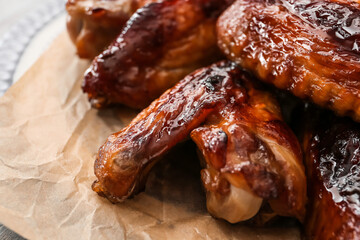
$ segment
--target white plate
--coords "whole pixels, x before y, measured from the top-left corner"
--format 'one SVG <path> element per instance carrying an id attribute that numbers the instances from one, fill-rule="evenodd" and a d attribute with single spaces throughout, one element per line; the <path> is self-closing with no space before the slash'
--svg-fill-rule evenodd
<path id="1" fill-rule="evenodd" d="M 65 29 L 65 12 L 64 8 L 65 2 L 64 0 L 52 0 L 32 11 L 9 30 L 0 40 L 0 96 L 2 96 L 7 89 L 26 72 L 26 71 L 38 58 L 50 44 L 57 35 Z"/>

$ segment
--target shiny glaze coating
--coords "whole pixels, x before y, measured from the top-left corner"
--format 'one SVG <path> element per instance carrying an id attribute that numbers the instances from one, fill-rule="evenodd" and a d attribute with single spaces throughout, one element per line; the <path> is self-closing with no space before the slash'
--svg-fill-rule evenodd
<path id="1" fill-rule="evenodd" d="M 149 4 L 137 11 L 127 23 L 123 31 L 116 40 L 105 51 L 95 58 L 91 66 L 85 74 L 83 85 L 84 92 L 88 94 L 89 99 L 94 107 L 102 107 L 110 103 L 119 103 L 136 108 L 143 108 L 149 105 L 151 101 L 158 97 L 167 89 L 173 86 L 186 75 L 198 68 L 209 64 L 220 57 L 220 52 L 216 45 L 215 22 L 220 13 L 230 4 L 232 0 L 169 0 L 162 2 Z"/>
<path id="2" fill-rule="evenodd" d="M 338 47 L 342 50 L 353 51 L 356 53 L 360 53 L 360 12 L 359 5 L 352 1 L 319 1 L 303 0 L 291 2 L 284 0 L 282 0 L 282 4 L 291 12 L 300 18 L 305 22 L 314 28 L 315 32 L 317 28 L 319 28 L 318 33 L 326 38 L 330 38 L 339 43 Z"/>
<path id="3" fill-rule="evenodd" d="M 95 164 L 95 174 L 98 179 L 93 185 L 93 190 L 113 202 L 120 202 L 142 190 L 148 173 L 151 168 L 161 156 L 175 145 L 188 137 L 191 131 L 191 137 L 197 144 L 208 166 L 202 172 L 204 185 L 207 191 L 212 191 L 225 197 L 232 191 L 229 187 L 234 187 L 247 192 L 251 197 L 269 200 L 275 212 L 281 215 L 295 216 L 302 220 L 306 198 L 306 190 L 304 170 L 301 161 L 301 152 L 297 140 L 287 126 L 282 122 L 277 105 L 273 98 L 267 93 L 255 90 L 248 79 L 248 76 L 233 63 L 224 61 L 196 71 L 181 81 L 140 113 L 128 126 L 119 132 L 111 135 L 100 149 Z M 210 171 L 217 172 L 223 182 L 218 184 L 206 179 L 205 175 Z M 233 222 L 232 220 L 212 212 L 216 216 L 221 217 Z M 241 203 L 243 199 L 236 199 L 236 204 Z M 211 186 L 221 186 L 211 190 Z M 223 204 L 220 200 L 217 204 Z"/>
<path id="4" fill-rule="evenodd" d="M 243 193 L 231 195 L 235 188 L 241 189 L 254 195 L 263 200 L 269 200 L 270 205 L 277 215 L 294 216 L 302 221 L 305 213 L 306 193 L 305 177 L 300 146 L 296 137 L 283 121 L 278 104 L 270 93 L 255 89 L 248 75 L 243 73 L 239 75 L 241 83 L 245 88 L 243 93 L 244 99 L 235 103 L 228 101 L 226 106 L 220 108 L 208 116 L 205 123 L 191 132 L 191 137 L 199 148 L 205 167 L 201 173 L 204 186 L 207 192 L 207 203 L 209 212 L 218 217 L 224 218 L 233 223 L 249 219 L 254 216 L 262 205 L 262 201 L 256 203 L 257 198 L 252 198 L 243 206 L 237 206 L 247 195 Z M 232 201 L 231 205 L 225 206 Z"/>
<path id="5" fill-rule="evenodd" d="M 92 59 L 103 51 L 121 32 L 126 22 L 137 9 L 156 0 L 67 0 L 66 9 L 68 13 L 67 20 L 67 29 L 69 34 L 77 49 L 77 53 L 80 58 L 85 58 Z"/>
<path id="6" fill-rule="evenodd" d="M 308 177 L 309 195 L 309 207 L 306 226 L 306 232 L 308 239 L 360 239 L 360 171 L 359 167 L 360 161 L 360 126 L 357 124 L 347 119 L 340 119 L 328 114 L 321 114 L 318 118 L 314 118 L 315 114 L 311 113 L 311 119 L 316 122 L 312 127 L 307 129 L 304 140 L 304 146 L 306 157 L 306 168 Z"/>
<path id="7" fill-rule="evenodd" d="M 314 103 L 332 109 L 338 114 L 352 116 L 355 120 L 360 121 L 360 54 L 359 50 L 360 36 L 360 5 L 357 1 L 337 0 L 322 0 L 318 1 L 308 0 L 291 1 L 287 0 L 259 0 L 255 1 L 249 0 L 237 0 L 219 19 L 217 26 L 218 34 L 218 44 L 227 57 L 253 73 L 261 80 L 273 84 L 279 88 L 288 90 L 298 97 L 311 99 Z"/>
<path id="8" fill-rule="evenodd" d="M 238 73 L 238 69 L 231 65 L 220 63 L 219 65 L 199 70 L 188 76 L 172 88 L 167 91 L 158 99 L 145 109 L 125 128 L 109 137 L 105 143 L 100 149 L 95 164 L 95 174 L 98 178 L 98 182 L 94 184 L 94 190 L 106 196 L 110 201 L 115 202 L 121 201 L 135 194 L 142 189 L 147 173 L 157 159 L 179 142 L 187 138 L 191 130 L 200 125 L 210 113 L 214 111 L 217 106 L 224 106 L 231 97 L 242 97 L 242 90 L 233 85 L 237 84 L 232 80 Z"/>

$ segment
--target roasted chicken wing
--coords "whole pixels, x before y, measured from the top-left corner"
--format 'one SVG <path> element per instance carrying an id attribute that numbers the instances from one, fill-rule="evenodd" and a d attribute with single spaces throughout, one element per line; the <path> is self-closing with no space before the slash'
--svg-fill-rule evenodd
<path id="1" fill-rule="evenodd" d="M 307 123 L 312 122 L 305 131 L 304 144 L 309 191 L 308 190 L 309 205 L 306 224 L 306 234 L 308 238 L 316 240 L 321 239 L 360 239 L 360 171 L 359 167 L 360 161 L 360 126 L 348 119 L 339 119 L 327 113 L 321 113 L 314 114 L 313 111 L 308 119 Z"/>
<path id="2" fill-rule="evenodd" d="M 66 4 L 66 9 L 68 13 L 67 24 L 68 33 L 76 46 L 78 55 L 82 58 L 93 58 L 102 52 L 120 33 L 126 22 L 137 9 L 150 2 L 154 2 L 156 0 L 73 0 L 68 0 Z"/>
<path id="3" fill-rule="evenodd" d="M 191 131 L 191 137 L 196 143 L 204 160 L 205 166 L 201 173 L 207 196 L 207 207 L 210 213 L 217 217 L 222 218 L 233 223 L 249 219 L 255 215 L 266 200 L 268 200 L 272 209 L 279 215 L 288 216 L 294 216 L 301 220 L 304 216 L 304 205 L 306 201 L 305 181 L 304 170 L 302 164 L 302 155 L 296 138 L 282 120 L 273 98 L 262 91 L 257 92 L 250 87 L 247 91 L 247 101 L 239 106 L 235 104 L 229 104 L 224 108 L 208 117 L 204 125 Z"/>
<path id="4" fill-rule="evenodd" d="M 298 97 L 311 99 L 314 103 L 332 109 L 338 114 L 352 116 L 355 120 L 360 121 L 360 5 L 358 1 L 344 0 L 294 0 L 237 0 L 231 7 L 226 10 L 217 23 L 218 39 L 218 44 L 227 57 L 253 73 L 261 80 L 273 84 L 279 88 L 288 90 Z"/>
<path id="5" fill-rule="evenodd" d="M 86 73 L 82 87 L 94 107 L 101 107 L 110 103 L 119 103 L 136 108 L 143 108 L 149 105 L 151 101 L 158 97 L 167 89 L 171 87 L 185 76 L 199 67 L 207 65 L 220 58 L 221 54 L 216 45 L 216 36 L 215 32 L 216 18 L 233 0 L 168 0 L 163 2 L 149 4 L 137 11 L 127 23 L 123 31 L 116 40 L 105 51 L 95 58 L 91 66 Z"/>
<path id="6" fill-rule="evenodd" d="M 306 201 L 306 186 L 301 151 L 297 139 L 281 119 L 279 107 L 270 94 L 256 89 L 250 81 L 250 77 L 233 63 L 224 61 L 196 71 L 166 92 L 138 115 L 126 128 L 110 136 L 100 149 L 95 164 L 95 173 L 98 179 L 93 185 L 93 190 L 113 202 L 120 202 L 142 190 L 149 171 L 159 158 L 176 144 L 184 140 L 191 134 L 191 138 L 196 142 L 205 167 L 202 171 L 202 180 L 207 193 L 207 206 L 210 214 L 233 223 L 249 219 L 257 213 L 264 202 L 269 202 L 273 210 L 279 215 L 294 216 L 302 220 L 305 214 L 304 209 Z"/>

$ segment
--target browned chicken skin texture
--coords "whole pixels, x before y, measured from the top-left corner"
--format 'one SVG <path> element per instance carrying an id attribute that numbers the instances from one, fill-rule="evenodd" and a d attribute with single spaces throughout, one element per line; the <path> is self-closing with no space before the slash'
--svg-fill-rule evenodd
<path id="1" fill-rule="evenodd" d="M 88 94 L 89 99 L 94 107 L 103 107 L 110 103 L 120 103 L 135 108 L 143 108 L 147 106 L 166 90 L 174 85 L 185 76 L 199 67 L 205 66 L 220 58 L 221 54 L 216 44 L 216 35 L 215 30 L 216 20 L 220 13 L 230 4 L 232 0 L 168 0 L 163 2 L 149 4 L 137 11 L 126 24 L 124 30 L 114 42 L 105 51 L 95 58 L 91 66 L 85 74 L 83 85 L 84 92 Z"/>
<path id="2" fill-rule="evenodd" d="M 111 135 L 99 150 L 95 165 L 95 174 L 98 179 L 93 185 L 93 190 L 113 202 L 120 202 L 132 196 L 142 190 L 148 173 L 151 168 L 161 156 L 175 145 L 188 137 L 190 133 L 206 160 L 208 167 L 205 172 L 211 169 L 219 174 L 225 181 L 224 186 L 211 189 L 216 183 L 212 183 L 203 178 L 205 188 L 218 194 L 226 195 L 229 191 L 226 186 L 236 183 L 236 187 L 249 186 L 247 190 L 253 195 L 269 200 L 274 210 L 280 215 L 293 216 L 303 219 L 306 200 L 306 188 L 304 171 L 301 160 L 302 156 L 299 144 L 296 138 L 286 125 L 282 121 L 277 103 L 268 93 L 256 90 L 251 83 L 248 76 L 233 63 L 225 61 L 196 71 L 181 81 L 140 113 L 129 125 L 119 132 Z M 282 159 L 272 150 L 281 149 L 288 153 L 289 159 Z M 217 145 L 211 148 L 210 143 Z M 231 158 L 234 154 L 238 158 Z"/>
<path id="3" fill-rule="evenodd" d="M 247 99 L 242 103 L 229 103 L 224 107 L 209 115 L 204 125 L 194 129 L 191 133 L 191 137 L 197 145 L 208 167 L 202 170 L 202 179 L 205 189 L 220 199 L 228 195 L 229 186 L 243 187 L 245 182 L 251 192 L 262 199 L 268 200 L 275 213 L 284 216 L 294 216 L 302 221 L 305 213 L 304 206 L 306 202 L 306 190 L 304 169 L 302 165 L 302 156 L 299 144 L 295 136 L 282 120 L 277 103 L 269 93 L 254 89 L 248 81 L 245 76 L 241 76 L 243 85 L 247 86 L 245 95 Z"/>
<path id="4" fill-rule="evenodd" d="M 227 9 L 219 19 L 217 24 L 218 44 L 227 57 L 253 73 L 262 81 L 273 84 L 279 88 L 288 90 L 298 97 L 311 99 L 316 104 L 334 110 L 337 114 L 352 116 L 356 121 L 360 121 L 360 5 L 358 1 L 346 1 L 322 0 L 318 1 L 308 0 L 291 1 L 287 0 L 237 0 L 231 7 Z"/>
<path id="5" fill-rule="evenodd" d="M 351 239 L 360 239 L 360 171 L 359 167 L 360 159 L 360 126 L 350 120 L 335 118 L 329 114 L 323 114 L 318 117 L 312 113 L 310 119 L 314 122 L 313 126 L 307 128 L 304 139 L 305 159 L 308 181 L 308 188 L 309 206 L 306 223 L 306 235 L 308 239 L 320 240 Z"/>
<path id="6" fill-rule="evenodd" d="M 121 32 L 126 22 L 137 9 L 156 0 L 76 0 L 68 0 L 66 4 L 66 9 L 68 13 L 67 22 L 67 26 L 68 32 L 77 49 L 77 53 L 79 57 L 92 59 L 103 51 Z"/>

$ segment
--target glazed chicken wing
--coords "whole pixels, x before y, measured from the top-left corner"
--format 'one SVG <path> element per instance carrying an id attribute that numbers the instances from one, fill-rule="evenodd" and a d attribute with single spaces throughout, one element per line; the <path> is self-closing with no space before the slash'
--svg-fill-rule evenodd
<path id="1" fill-rule="evenodd" d="M 360 121 L 360 5 L 358 1 L 344 0 L 299 0 L 295 1 L 285 0 L 237 0 L 219 19 L 217 26 L 219 46 L 228 58 L 236 62 L 246 69 L 254 73 L 260 80 L 273 84 L 279 88 L 288 90 L 300 98 L 308 98 L 318 105 L 332 109 L 338 114 L 352 116 L 355 120 Z"/>
<path id="2" fill-rule="evenodd" d="M 208 117 L 204 125 L 191 131 L 191 137 L 196 143 L 204 160 L 205 166 L 201 173 L 202 179 L 207 195 L 207 208 L 212 215 L 226 220 L 233 223 L 249 219 L 255 215 L 267 200 L 275 213 L 284 216 L 294 216 L 303 221 L 304 215 L 304 205 L 306 201 L 305 181 L 304 170 L 302 164 L 302 155 L 296 138 L 282 120 L 273 98 L 264 92 L 255 90 L 250 87 L 247 91 L 248 100 L 240 105 L 229 104 L 224 108 Z"/>
<path id="3" fill-rule="evenodd" d="M 68 33 L 76 46 L 78 55 L 82 58 L 93 58 L 102 52 L 120 33 L 126 22 L 136 10 L 138 8 L 150 2 L 154 2 L 155 0 L 93 0 L 68 0 L 66 4 L 66 9 L 68 13 L 67 24 Z"/>
<path id="4" fill-rule="evenodd" d="M 279 215 L 294 216 L 301 220 L 303 219 L 306 200 L 306 185 L 301 152 L 296 137 L 282 121 L 277 103 L 270 94 L 255 89 L 248 76 L 232 62 L 220 62 L 209 67 L 194 72 L 164 94 L 136 117 L 126 128 L 110 136 L 100 149 L 95 164 L 95 173 L 98 179 L 93 185 L 94 191 L 114 202 L 120 202 L 142 190 L 148 173 L 157 160 L 175 145 L 189 136 L 196 142 L 201 154 L 205 168 L 202 172 L 202 180 L 207 193 L 207 207 L 212 215 L 233 222 L 246 220 L 254 216 L 265 201 L 270 203 L 273 210 Z"/>
<path id="5" fill-rule="evenodd" d="M 171 87 L 186 75 L 198 68 L 209 64 L 222 55 L 216 45 L 215 22 L 220 13 L 230 4 L 232 0 L 168 0 L 163 2 L 149 4 L 137 11 L 127 23 L 123 31 L 116 40 L 105 51 L 95 58 L 91 66 L 86 72 L 83 84 L 83 89 L 94 107 L 101 107 L 111 103 L 119 103 L 136 108 L 143 108 L 149 105 L 151 101 L 158 97 L 167 89 Z"/>
<path id="6" fill-rule="evenodd" d="M 308 178 L 309 194 L 309 206 L 306 224 L 306 234 L 308 238 L 316 240 L 321 239 L 360 239 L 360 171 L 359 167 L 360 161 L 360 126 L 357 124 L 347 119 L 339 119 L 326 113 L 318 114 L 318 118 L 313 112 L 310 118 L 314 124 L 306 130 L 304 141 L 304 146 L 306 157 L 306 165 Z"/>

